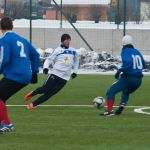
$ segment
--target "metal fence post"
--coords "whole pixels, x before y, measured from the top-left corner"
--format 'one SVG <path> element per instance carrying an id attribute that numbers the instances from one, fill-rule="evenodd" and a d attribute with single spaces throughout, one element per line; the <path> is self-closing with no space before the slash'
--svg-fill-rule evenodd
<path id="1" fill-rule="evenodd" d="M 124 27 L 123 34 L 125 37 L 126 33 L 126 0 L 124 0 Z"/>
<path id="2" fill-rule="evenodd" d="M 30 0 L 30 43 L 32 43 L 32 0 Z"/>
<path id="3" fill-rule="evenodd" d="M 6 15 L 7 3 L 7 2 L 8 1 L 4 0 L 4 15 Z"/>
<path id="4" fill-rule="evenodd" d="M 63 11 L 63 8 L 62 11 L 60 7 L 55 0 L 53 0 L 53 1 L 55 5 L 57 10 L 61 11 L 64 16 L 68 21 L 74 29 L 76 32 L 84 42 L 91 51 L 95 51 L 94 50 L 90 45 L 85 39 L 79 31 L 74 25 L 71 20 L 72 20 L 70 16 L 66 16 L 68 15 Z"/>
<path id="5" fill-rule="evenodd" d="M 120 19 L 120 8 L 119 4 L 120 6 L 119 0 L 117 2 L 117 18 L 118 22 L 117 25 L 117 29 L 119 29 Z"/>
<path id="6" fill-rule="evenodd" d="M 60 14 L 61 12 L 60 24 L 60 28 L 62 28 L 62 0 L 61 1 L 61 9 Z"/>

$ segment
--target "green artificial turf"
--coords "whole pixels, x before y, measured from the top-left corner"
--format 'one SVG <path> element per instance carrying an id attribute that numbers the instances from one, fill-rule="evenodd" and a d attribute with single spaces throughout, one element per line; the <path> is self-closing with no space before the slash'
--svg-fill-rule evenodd
<path id="1" fill-rule="evenodd" d="M 39 107 L 35 110 L 27 110 L 26 107 L 8 107 L 9 116 L 13 123 L 15 127 L 15 131 L 11 133 L 0 135 L 0 150 L 149 150 L 150 148 L 150 115 L 134 113 L 133 110 L 135 108 L 126 108 L 123 114 L 119 116 L 103 117 L 98 114 L 106 109 L 104 108 L 100 110 L 92 107 L 73 107 L 55 106 L 53 107 Z M 76 79 L 69 81 L 65 88 L 59 93 L 55 96 L 46 102 L 45 105 L 91 105 L 92 101 L 95 96 L 101 96 L 105 97 L 105 94 L 109 86 L 115 81 L 113 76 L 89 75 L 79 75 Z M 140 89 L 131 96 L 129 101 L 128 106 L 150 106 L 150 100 L 149 95 L 150 87 L 149 85 L 150 81 L 150 77 L 146 76 L 143 80 L 143 83 Z M 47 76 L 41 75 L 39 77 L 39 83 L 35 85 L 30 85 L 19 92 L 11 98 L 8 102 L 8 104 L 12 105 L 25 105 L 30 102 L 24 102 L 23 98 L 25 94 L 39 86 L 41 86 Z M 119 102 L 119 94 L 116 98 L 116 106 Z M 149 109 L 144 111 L 149 112 Z"/>

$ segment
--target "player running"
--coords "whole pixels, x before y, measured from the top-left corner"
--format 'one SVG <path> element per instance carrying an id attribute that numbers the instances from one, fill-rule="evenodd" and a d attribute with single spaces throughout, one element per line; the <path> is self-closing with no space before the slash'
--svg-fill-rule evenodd
<path id="1" fill-rule="evenodd" d="M 1 31 L 3 34 L 2 38 L 0 40 L 0 74 L 3 74 L 3 78 L 0 81 L 0 133 L 4 133 L 10 131 L 12 131 L 14 128 L 13 124 L 10 121 L 8 117 L 7 111 L 6 102 L 11 96 L 23 88 L 29 83 L 36 83 L 37 81 L 37 74 L 39 70 L 39 55 L 37 52 L 27 40 L 13 32 L 12 31 L 13 27 L 13 23 L 11 19 L 11 18 L 5 16 L 1 19 L 0 24 Z"/>
<path id="2" fill-rule="evenodd" d="M 133 44 L 132 37 L 128 35 L 127 35 L 123 37 L 122 42 L 123 47 L 121 55 L 123 65 L 122 63 L 122 65 L 120 69 L 119 68 L 114 77 L 118 80 L 114 83 L 113 83 L 109 90 L 107 92 L 107 111 L 100 115 L 109 116 L 116 114 L 116 115 L 120 115 L 124 109 L 128 101 L 129 97 L 129 95 L 137 90 L 140 86 L 142 82 L 142 78 L 143 76 L 142 71 L 144 67 L 145 69 L 145 63 L 143 57 L 140 52 L 136 49 L 134 48 Z M 118 109 L 117 109 L 115 113 L 113 111 L 113 107 L 115 99 L 115 95 L 119 92 L 122 92 L 120 105 Z M 121 73 L 121 77 L 120 75 Z"/>
<path id="3" fill-rule="evenodd" d="M 44 84 L 40 87 L 33 91 L 29 93 L 25 96 L 25 100 L 29 100 L 34 96 L 38 94 L 43 94 L 27 106 L 28 109 L 34 109 L 37 105 L 41 104 L 46 101 L 55 94 L 59 92 L 66 84 L 70 77 L 70 75 L 72 79 L 76 77 L 77 75 L 78 66 L 79 62 L 78 55 L 75 49 L 69 46 L 71 41 L 71 38 L 69 34 L 63 34 L 61 37 L 61 45 L 57 48 L 54 51 L 46 60 L 44 63 L 43 69 L 43 73 L 46 74 L 48 74 L 49 69 L 48 69 L 51 64 L 54 67 L 51 69 L 51 73 L 48 77 Z"/>

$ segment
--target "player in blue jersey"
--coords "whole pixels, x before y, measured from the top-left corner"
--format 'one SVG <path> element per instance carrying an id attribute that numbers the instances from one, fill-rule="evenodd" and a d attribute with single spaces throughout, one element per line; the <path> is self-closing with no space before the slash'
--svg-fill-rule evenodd
<path id="1" fill-rule="evenodd" d="M 23 88 L 28 84 L 31 82 L 32 83 L 36 83 L 37 81 L 37 74 L 39 70 L 39 55 L 35 49 L 27 40 L 13 32 L 12 31 L 13 27 L 13 23 L 11 19 L 11 18 L 5 16 L 1 19 L 0 24 L 1 31 L 3 35 L 0 39 L 0 74 L 3 74 L 3 78 L 0 81 L 0 133 L 4 133 L 13 130 L 13 125 L 10 121 L 8 117 L 7 112 L 6 101 L 14 94 Z"/>
<path id="2" fill-rule="evenodd" d="M 116 114 L 116 115 L 120 115 L 124 109 L 126 104 L 127 104 L 129 97 L 129 95 L 137 90 L 140 86 L 142 82 L 142 78 L 143 76 L 142 71 L 145 67 L 145 63 L 143 57 L 140 52 L 136 49 L 134 48 L 133 43 L 132 37 L 128 35 L 127 35 L 123 37 L 122 42 L 123 47 L 121 55 L 122 61 L 122 65 L 118 70 L 115 75 L 115 78 L 118 80 L 114 83 L 113 83 L 109 90 L 107 92 L 107 111 L 101 114 L 101 115 L 108 116 Z M 113 107 L 115 99 L 115 95 L 119 92 L 122 92 L 120 105 L 119 107 L 115 112 L 114 114 L 113 110 Z"/>

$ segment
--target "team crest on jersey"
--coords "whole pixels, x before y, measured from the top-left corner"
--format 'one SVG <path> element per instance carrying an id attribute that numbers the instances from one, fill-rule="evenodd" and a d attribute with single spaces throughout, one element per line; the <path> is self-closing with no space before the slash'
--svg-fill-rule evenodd
<path id="1" fill-rule="evenodd" d="M 70 64 L 71 62 L 70 57 L 66 56 L 65 55 L 64 60 L 65 64 Z"/>

